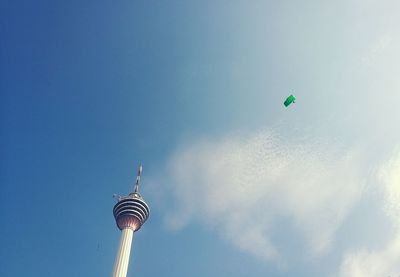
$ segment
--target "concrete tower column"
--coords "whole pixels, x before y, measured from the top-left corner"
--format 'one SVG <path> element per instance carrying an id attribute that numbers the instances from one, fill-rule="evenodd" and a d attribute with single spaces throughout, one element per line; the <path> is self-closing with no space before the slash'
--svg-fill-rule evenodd
<path id="1" fill-rule="evenodd" d="M 127 276 L 128 267 L 131 247 L 131 245 L 133 237 L 133 230 L 129 228 L 122 229 L 120 243 L 115 262 L 112 276 L 115 277 L 123 277 Z"/>

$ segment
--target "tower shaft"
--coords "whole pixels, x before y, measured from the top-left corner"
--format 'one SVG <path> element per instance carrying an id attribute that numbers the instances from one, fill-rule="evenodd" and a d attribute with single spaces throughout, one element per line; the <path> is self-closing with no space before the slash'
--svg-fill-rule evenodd
<path id="1" fill-rule="evenodd" d="M 130 228 L 124 228 L 121 233 L 121 237 L 118 251 L 115 262 L 112 276 L 115 277 L 126 277 L 127 275 L 131 246 L 134 231 Z"/>

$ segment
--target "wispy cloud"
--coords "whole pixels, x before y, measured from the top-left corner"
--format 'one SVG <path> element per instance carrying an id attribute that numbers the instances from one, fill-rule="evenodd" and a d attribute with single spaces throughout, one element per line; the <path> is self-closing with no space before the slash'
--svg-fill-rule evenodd
<path id="1" fill-rule="evenodd" d="M 384 197 L 383 208 L 395 227 L 397 231 L 387 244 L 380 249 L 376 250 L 369 250 L 367 245 L 364 249 L 356 250 L 346 254 L 340 269 L 340 276 L 345 277 L 363 277 L 390 276 L 398 276 L 400 273 L 400 150 L 389 161 L 380 168 L 379 177 L 382 186 L 382 190 Z"/>
<path id="2" fill-rule="evenodd" d="M 226 240 L 241 250 L 265 261 L 274 262 L 280 266 L 290 266 L 289 257 L 293 240 L 300 240 L 304 249 L 297 250 L 310 258 L 322 255 L 330 249 L 335 233 L 355 203 L 359 200 L 363 190 L 363 178 L 360 173 L 360 157 L 357 151 L 343 148 L 330 142 L 322 143 L 316 140 L 287 140 L 270 129 L 250 134 L 236 134 L 220 138 L 211 138 L 198 140 L 181 147 L 170 160 L 169 165 L 171 174 L 172 192 L 176 205 L 169 215 L 167 223 L 172 228 L 182 228 L 191 221 L 197 221 L 212 227 Z"/>
<path id="3" fill-rule="evenodd" d="M 384 51 L 389 47 L 393 40 L 393 39 L 392 35 L 388 34 L 384 34 L 372 44 L 370 46 L 367 50 L 363 57 L 361 59 L 365 64 L 369 65 L 373 65 L 378 57 L 383 54 Z"/>

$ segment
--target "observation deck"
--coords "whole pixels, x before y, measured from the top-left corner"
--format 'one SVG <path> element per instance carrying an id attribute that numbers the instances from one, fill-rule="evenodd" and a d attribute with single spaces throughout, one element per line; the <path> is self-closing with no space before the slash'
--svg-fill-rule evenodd
<path id="1" fill-rule="evenodd" d="M 125 197 L 121 197 L 114 207 L 113 212 L 118 227 L 121 231 L 126 228 L 130 228 L 136 231 L 143 225 L 149 216 L 149 208 L 147 204 L 137 191 L 131 193 Z"/>

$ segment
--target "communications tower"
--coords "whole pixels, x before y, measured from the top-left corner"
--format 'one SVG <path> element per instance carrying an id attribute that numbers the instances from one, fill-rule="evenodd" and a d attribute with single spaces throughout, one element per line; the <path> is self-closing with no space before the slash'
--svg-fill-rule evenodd
<path id="1" fill-rule="evenodd" d="M 142 165 L 140 165 L 138 171 L 135 184 L 134 184 L 132 192 L 128 195 L 124 197 L 118 195 L 118 200 L 113 209 L 113 213 L 118 227 L 122 232 L 119 247 L 115 261 L 112 277 L 126 277 L 127 273 L 132 241 L 134 232 L 140 229 L 149 216 L 149 208 L 147 204 L 138 192 L 138 189 L 142 172 Z"/>

